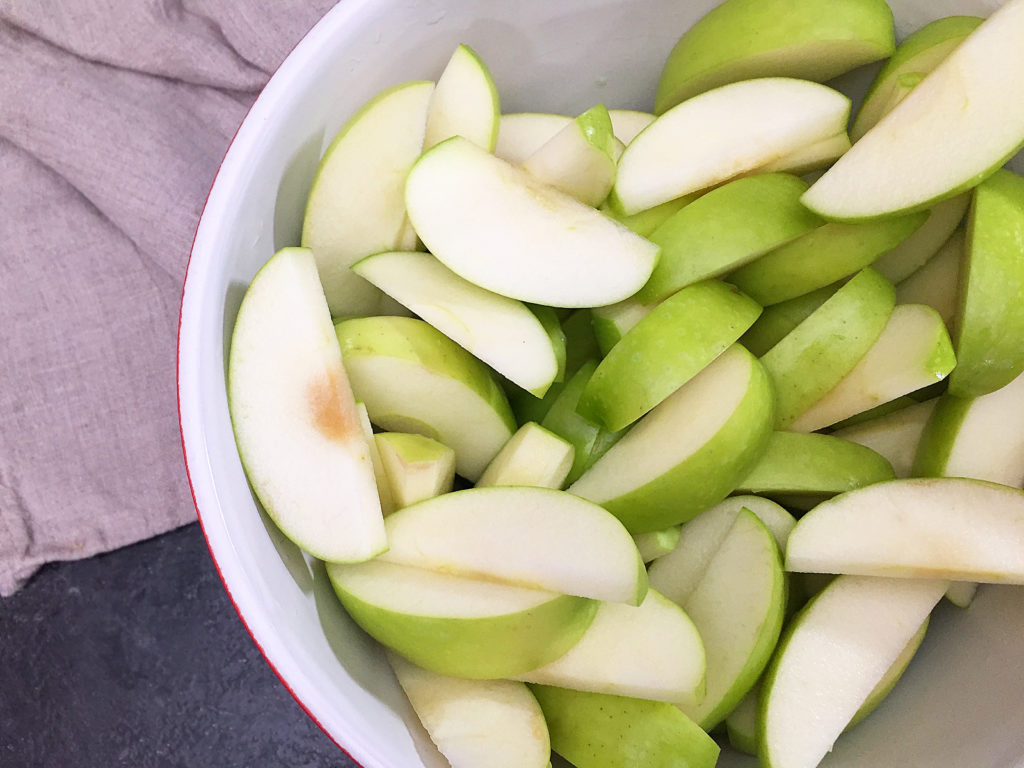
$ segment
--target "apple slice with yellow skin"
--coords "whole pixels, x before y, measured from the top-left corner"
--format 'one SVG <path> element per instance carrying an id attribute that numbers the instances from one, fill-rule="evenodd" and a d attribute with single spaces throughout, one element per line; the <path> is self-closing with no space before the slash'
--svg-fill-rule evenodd
<path id="1" fill-rule="evenodd" d="M 931 259 L 896 286 L 897 301 L 902 304 L 913 303 L 926 304 L 937 311 L 952 334 L 954 330 L 955 320 L 958 309 L 958 286 L 965 250 L 965 236 L 962 230 L 953 234 Z"/>
<path id="2" fill-rule="evenodd" d="M 490 72 L 478 54 L 467 45 L 459 44 L 438 80 L 431 99 L 427 118 L 423 150 L 428 149 L 452 136 L 461 135 L 487 151 L 493 151 L 497 140 L 500 116 L 500 108 L 498 92 Z"/>
<path id="3" fill-rule="evenodd" d="M 342 321 L 334 325 L 346 370 L 356 396 L 365 403 L 372 423 L 387 431 L 414 432 L 438 440 L 455 451 L 457 473 L 474 482 L 515 431 L 515 423 L 505 395 L 486 366 L 457 344 L 422 320 L 400 317 L 368 317 Z"/>
<path id="4" fill-rule="evenodd" d="M 872 263 L 873 268 L 894 283 L 899 283 L 930 261 L 951 238 L 966 214 L 971 198 L 969 192 L 939 203 L 930 210 L 927 219 L 918 230 Z"/>
<path id="5" fill-rule="evenodd" d="M 571 443 L 533 422 L 528 422 L 521 427 L 498 453 L 476 483 L 476 487 L 503 486 L 527 486 L 560 489 L 573 464 L 574 449 Z"/>
<path id="6" fill-rule="evenodd" d="M 546 724 L 536 699 L 524 684 L 507 680 L 471 680 L 444 675 L 420 668 L 392 651 L 387 656 L 398 680 L 426 731 L 453 768 L 545 768 L 550 765 L 550 743 Z"/>
<path id="7" fill-rule="evenodd" d="M 652 589 L 639 607 L 616 603 L 602 603 L 590 626 L 579 642 L 563 656 L 537 669 L 517 676 L 517 680 L 579 690 L 691 705 L 703 699 L 705 691 L 705 649 L 701 636 L 691 620 L 681 608 Z"/>
<path id="8" fill-rule="evenodd" d="M 933 70 L 972 32 L 982 23 L 983 18 L 968 16 L 950 16 L 939 19 L 920 28 L 903 40 L 878 74 L 869 89 L 850 131 L 852 140 L 858 140 L 896 106 L 924 76 Z"/>
<path id="9" fill-rule="evenodd" d="M 455 471 L 455 454 L 452 449 L 430 438 L 418 434 L 383 432 L 373 436 L 384 471 L 387 478 L 396 507 L 401 508 L 452 491 Z"/>
<path id="10" fill-rule="evenodd" d="M 687 194 L 708 188 L 755 169 L 797 150 L 845 131 L 850 101 L 837 91 L 812 82 L 785 78 L 763 78 L 726 85 L 688 100 L 665 112 L 632 141 L 619 159 L 618 173 L 611 201 L 622 213 L 633 214 Z"/>
<path id="11" fill-rule="evenodd" d="M 409 171 L 422 152 L 429 106 L 434 89 L 432 82 L 410 82 L 385 90 L 361 108 L 343 127 L 326 151 L 312 183 L 303 220 L 302 245 L 313 251 L 331 314 L 337 316 L 355 316 L 375 313 L 381 293 L 348 268 L 359 259 L 379 251 L 413 249 L 417 246 L 416 235 L 408 225 L 404 195 L 405 181 Z"/>
<path id="12" fill-rule="evenodd" d="M 758 357 L 762 357 L 830 298 L 843 284 L 838 282 L 811 292 L 764 308 L 763 312 L 751 327 L 740 339 L 740 343 Z"/>
<path id="13" fill-rule="evenodd" d="M 552 307 L 589 307 L 618 302 L 634 294 L 648 279 L 658 255 L 657 247 L 599 212 L 457 136 L 425 152 L 411 169 L 406 186 L 406 205 L 411 222 L 425 245 L 441 262 L 470 282 L 505 296 Z"/>
<path id="14" fill-rule="evenodd" d="M 543 113 L 511 113 L 502 115 L 499 122 L 498 138 L 494 151 L 495 156 L 517 166 L 573 121 L 573 118 L 563 115 Z"/>
<path id="15" fill-rule="evenodd" d="M 956 361 L 945 325 L 936 311 L 930 307 L 918 304 L 900 304 L 894 309 L 883 332 L 853 370 L 822 398 L 789 425 L 789 430 L 796 432 L 812 432 L 940 381 L 955 367 Z"/>
<path id="16" fill-rule="evenodd" d="M 870 130 L 809 189 L 802 200 L 809 208 L 824 217 L 837 220 L 860 221 L 928 208 L 979 184 L 1017 152 L 1024 140 L 1024 92 L 1016 90 L 1024 80 L 1024 51 L 1018 43 L 1024 34 L 1024 1 L 1010 0 L 973 31 L 879 123 Z"/>
<path id="17" fill-rule="evenodd" d="M 358 409 L 340 355 L 312 252 L 301 248 L 285 248 L 273 256 L 254 277 L 242 299 L 232 335 L 227 378 L 228 402 L 238 451 L 249 482 L 266 511 L 286 536 L 311 554 L 328 561 L 360 561 L 373 557 L 388 548 L 368 441 L 361 426 Z"/>
<path id="18" fill-rule="evenodd" d="M 1021 258 L 1021 243 L 1024 238 L 1024 178 L 1001 168 L 975 190 L 969 218 L 966 257 L 960 273 L 959 308 L 955 324 L 954 346 L 958 364 L 950 375 L 949 390 L 952 394 L 967 397 L 982 395 L 1003 387 L 1024 371 L 1024 346 L 1019 343 L 1024 330 L 1024 262 Z"/>
<path id="19" fill-rule="evenodd" d="M 844 439 L 867 447 L 886 458 L 892 466 L 897 479 L 912 476 L 914 462 L 921 436 L 938 400 L 934 399 L 919 403 L 831 432 L 832 436 Z"/>
<path id="20" fill-rule="evenodd" d="M 638 605 L 647 591 L 647 573 L 632 538 L 617 519 L 597 505 L 562 491 L 530 487 L 489 487 L 454 492 L 412 505 L 386 518 L 389 549 L 378 558 L 388 562 L 529 588 Z"/>
<path id="21" fill-rule="evenodd" d="M 421 568 L 394 564 L 377 559 L 357 564 L 329 564 L 326 570 L 336 593 L 351 618 L 372 637 L 419 666 L 443 674 L 474 679 L 504 679 L 534 669 L 563 655 L 577 642 L 592 622 L 599 603 L 588 599 L 464 578 Z"/>
<path id="22" fill-rule="evenodd" d="M 999 484 L 964 478 L 913 478 L 880 483 L 846 493 L 821 504 L 799 520 L 790 537 L 786 558 L 787 569 L 793 571 L 915 578 L 931 578 L 1011 584 L 1024 584 L 1024 491 Z"/>
<path id="23" fill-rule="evenodd" d="M 761 456 L 771 432 L 773 393 L 764 367 L 742 347 L 735 344 L 638 422 L 567 490 L 600 504 L 620 518 L 632 534 L 658 530 L 690 519 L 727 496 Z"/>
<path id="24" fill-rule="evenodd" d="M 654 110 L 659 113 L 706 90 L 736 81 L 771 76 L 802 78 L 824 82 L 855 68 L 889 56 L 895 48 L 892 12 L 882 0 L 856 0 L 839 4 L 821 0 L 805 0 L 796 6 L 782 0 L 726 0 L 704 16 L 685 32 L 668 57 L 657 90 Z"/>

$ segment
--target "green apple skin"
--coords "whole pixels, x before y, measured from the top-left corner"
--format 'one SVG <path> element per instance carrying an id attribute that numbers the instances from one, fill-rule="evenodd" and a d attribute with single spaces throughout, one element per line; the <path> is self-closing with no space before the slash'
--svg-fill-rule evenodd
<path id="1" fill-rule="evenodd" d="M 853 717 L 848 725 L 847 730 L 856 726 L 872 713 L 884 700 L 895 687 L 906 670 L 924 639 L 930 620 L 926 618 L 918 631 L 911 639 L 872 691 Z"/>
<path id="2" fill-rule="evenodd" d="M 760 459 L 749 473 L 738 485 L 739 490 L 760 495 L 795 494 L 836 494 L 894 478 L 893 468 L 885 458 L 869 448 L 830 435 L 774 432 Z"/>
<path id="3" fill-rule="evenodd" d="M 577 372 L 584 363 L 590 360 L 601 356 L 600 348 L 594 331 L 593 314 L 591 310 L 583 309 L 574 312 L 561 322 L 564 337 L 566 354 L 565 363 L 565 376 L 570 377 Z"/>
<path id="4" fill-rule="evenodd" d="M 743 753 L 756 756 L 758 751 L 758 739 L 759 717 L 758 712 L 761 683 L 759 680 L 728 716 L 725 721 L 725 725 L 730 745 L 735 749 Z"/>
<path id="5" fill-rule="evenodd" d="M 959 608 L 964 609 L 968 608 L 975 598 L 979 585 L 975 582 L 967 582 L 953 581 L 947 591 L 946 597 L 950 602 Z"/>
<path id="6" fill-rule="evenodd" d="M 428 324 L 418 319 L 399 317 L 370 317 L 342 321 L 334 325 L 344 362 L 356 396 L 365 403 L 372 422 L 387 431 L 420 433 L 439 441 L 455 450 L 458 473 L 474 482 L 515 430 L 515 421 L 505 395 L 486 366 L 461 347 Z M 377 385 L 382 378 L 395 383 L 389 392 Z M 467 429 L 463 421 L 468 413 L 474 413 L 473 429 Z M 399 391 L 398 383 L 410 387 L 410 392 Z"/>
<path id="7" fill-rule="evenodd" d="M 611 203 L 607 201 L 601 206 L 601 211 L 610 217 L 618 221 L 640 236 L 648 237 L 663 224 L 687 205 L 700 197 L 700 193 L 680 197 L 631 215 L 627 215 L 615 210 Z"/>
<path id="8" fill-rule="evenodd" d="M 912 235 L 927 220 L 927 213 L 919 213 L 866 224 L 826 224 L 732 272 L 726 279 L 765 307 L 806 294 L 850 275 L 868 266 L 881 255 Z M 829 254 L 829 259 L 821 258 L 823 253 Z"/>
<path id="9" fill-rule="evenodd" d="M 721 748 L 708 735 L 672 704 L 599 693 L 582 692 L 542 685 L 530 685 L 531 689 L 539 702 L 548 725 L 553 750 L 563 756 L 578 768 L 621 768 L 625 766 L 643 766 L 647 768 L 714 768 Z"/>
<path id="10" fill-rule="evenodd" d="M 657 306 L 616 344 L 598 366 L 582 394 L 577 409 L 581 415 L 603 425 L 609 432 L 616 432 L 633 423 L 684 384 L 738 339 L 753 323 L 762 310 L 760 306 L 730 286 L 717 281 L 706 281 L 683 288 Z"/>
<path id="11" fill-rule="evenodd" d="M 681 526 L 672 526 L 664 529 L 635 535 L 634 540 L 644 562 L 649 563 L 673 551 L 679 542 L 681 533 Z"/>
<path id="12" fill-rule="evenodd" d="M 404 196 L 405 177 L 422 151 L 429 104 L 435 87 L 431 82 L 409 82 L 385 90 L 368 102 L 344 125 L 325 152 L 312 183 L 304 217 L 301 244 L 313 250 L 332 316 L 353 316 L 375 313 L 382 294 L 377 289 L 350 271 L 349 267 L 361 258 L 380 251 L 416 249 L 416 235 L 408 226 Z"/>
<path id="13" fill-rule="evenodd" d="M 861 271 L 766 353 L 761 360 L 772 379 L 776 397 L 776 429 L 785 428 L 836 385 L 863 357 L 881 334 L 895 305 L 895 289 L 883 276 L 868 268 Z"/>
<path id="14" fill-rule="evenodd" d="M 649 239 L 661 247 L 661 256 L 648 282 L 635 297 L 647 305 L 663 300 L 682 287 L 724 274 L 822 225 L 824 221 L 808 211 L 798 200 L 808 186 L 801 179 L 787 174 L 773 173 L 740 178 L 711 191 L 686 206 L 650 234 Z"/>
<path id="15" fill-rule="evenodd" d="M 983 22 L 982 18 L 970 16 L 950 16 L 939 19 L 920 28 L 902 41 L 876 77 L 869 89 L 850 131 L 851 138 L 856 142 L 894 107 L 911 90 L 902 88 L 906 76 L 923 78 L 948 56 L 950 52 Z"/>
<path id="16" fill-rule="evenodd" d="M 741 347 L 736 344 L 637 423 L 582 476 L 567 490 L 597 502 L 616 515 L 634 535 L 682 523 L 725 498 L 758 461 L 770 437 L 774 402 L 770 381 L 762 365 Z M 665 449 L 671 445 L 677 453 Z"/>
<path id="17" fill-rule="evenodd" d="M 633 328 L 655 308 L 657 304 L 645 304 L 633 297 L 620 302 L 602 307 L 597 307 L 591 310 L 593 319 L 593 327 L 599 350 L 595 357 L 607 356 L 615 345 Z"/>
<path id="18" fill-rule="evenodd" d="M 842 283 L 838 282 L 800 296 L 766 307 L 758 319 L 739 340 L 755 356 L 762 357 L 788 334 L 811 315 L 841 287 Z"/>
<path id="19" fill-rule="evenodd" d="M 913 403 L 890 413 L 886 413 L 833 431 L 831 435 L 868 447 L 886 458 L 892 466 L 897 479 L 920 473 L 914 471 L 914 463 L 921 437 L 938 400 L 934 399 L 920 403 Z"/>
<path id="20" fill-rule="evenodd" d="M 959 225 L 963 220 L 971 201 L 971 194 L 965 193 L 938 204 L 929 211 L 928 218 L 922 226 L 905 240 L 873 262 L 872 267 L 892 282 L 899 283 L 932 260 L 954 235 Z"/>
<path id="21" fill-rule="evenodd" d="M 1024 312 L 1024 262 L 1021 258 L 1021 243 L 1024 239 L 1024 178 L 1002 168 L 980 185 L 975 191 L 968 223 L 966 260 L 961 271 L 960 307 L 955 326 L 956 367 L 950 375 L 949 390 L 952 394 L 965 397 L 979 396 L 1003 387 L 1024 371 Z"/>
<path id="22" fill-rule="evenodd" d="M 893 17 L 886 3 L 881 0 L 858 0 L 839 4 L 825 0 L 806 0 L 797 6 L 783 0 L 725 0 L 685 32 L 670 54 L 660 79 L 655 100 L 655 112 L 659 114 L 684 100 L 704 91 L 738 80 L 774 76 L 826 81 L 855 68 L 890 56 L 895 48 Z"/>
<path id="23" fill-rule="evenodd" d="M 595 616 L 599 603 L 589 599 L 528 590 L 456 577 L 421 569 L 373 560 L 351 565 L 329 564 L 326 569 L 338 598 L 352 619 L 370 636 L 421 667 L 442 674 L 475 679 L 500 679 L 521 674 L 558 658 L 578 642 Z M 515 594 L 507 611 L 503 595 Z M 395 592 L 406 599 L 396 606 Z"/>
<path id="24" fill-rule="evenodd" d="M 463 136 L 489 152 L 493 152 L 497 141 L 500 117 L 500 99 L 492 75 L 476 51 L 464 44 L 459 44 L 437 82 L 432 98 L 428 114 L 423 149 L 427 149 L 455 135 Z"/>

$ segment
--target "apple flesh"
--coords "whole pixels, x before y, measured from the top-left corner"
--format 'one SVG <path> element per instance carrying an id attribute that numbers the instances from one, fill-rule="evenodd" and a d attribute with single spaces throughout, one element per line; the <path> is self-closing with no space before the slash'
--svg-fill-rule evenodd
<path id="1" fill-rule="evenodd" d="M 899 283 L 930 261 L 951 238 L 966 214 L 971 198 L 969 192 L 939 203 L 929 211 L 927 220 L 913 233 L 903 241 L 874 261 L 871 266 L 892 282 Z"/>
<path id="2" fill-rule="evenodd" d="M 455 454 L 452 449 L 430 438 L 418 434 L 385 432 L 373 436 L 396 508 L 401 508 L 452 491 L 455 471 Z"/>
<path id="3" fill-rule="evenodd" d="M 826 168 L 849 150 L 851 146 L 849 135 L 844 131 L 836 135 L 813 143 L 790 153 L 774 161 L 767 163 L 756 170 L 756 173 L 785 172 L 797 175 L 803 175 Z"/>
<path id="4" fill-rule="evenodd" d="M 386 473 L 381 455 L 374 437 L 373 429 L 365 405 L 357 400 L 356 407 L 361 429 L 368 446 L 382 514 L 386 516 L 392 513 L 397 508 L 395 499 L 392 492 L 391 485 Z"/>
<path id="5" fill-rule="evenodd" d="M 936 310 L 950 331 L 954 331 L 956 315 L 958 310 L 958 286 L 965 250 L 965 239 L 963 231 L 958 231 L 947 241 L 931 259 L 896 286 L 897 300 L 900 304 L 914 303 L 925 304 Z"/>
<path id="6" fill-rule="evenodd" d="M 556 489 L 561 488 L 573 464 L 574 449 L 571 443 L 533 422 L 528 422 L 517 431 L 491 462 L 476 484 L 477 488 L 492 486 L 526 486 Z"/>
<path id="7" fill-rule="evenodd" d="M 519 165 L 548 141 L 572 122 L 573 118 L 562 115 L 543 113 L 513 113 L 501 115 L 498 136 L 494 151 L 494 155 L 514 165 Z"/>
<path id="8" fill-rule="evenodd" d="M 462 136 L 489 152 L 494 150 L 498 134 L 500 111 L 498 92 L 490 72 L 477 53 L 467 45 L 459 44 L 438 80 L 431 99 L 427 119 L 423 147 L 424 151 L 453 136 Z"/>
<path id="9" fill-rule="evenodd" d="M 266 511 L 285 535 L 305 550 L 326 561 L 359 561 L 373 557 L 388 548 L 369 447 L 340 355 L 312 253 L 308 249 L 286 248 L 274 255 L 253 278 L 242 301 L 233 330 L 228 367 L 228 402 L 238 451 L 249 482 Z"/>
<path id="10" fill-rule="evenodd" d="M 645 563 L 649 563 L 673 551 L 679 543 L 681 531 L 681 526 L 672 526 L 656 531 L 638 534 L 633 537 L 641 556 Z"/>
<path id="11" fill-rule="evenodd" d="M 832 436 L 862 445 L 878 453 L 889 461 L 897 478 L 905 478 L 915 474 L 913 466 L 922 434 L 938 401 L 934 399 L 906 407 L 832 432 Z"/>
<path id="12" fill-rule="evenodd" d="M 891 692 L 912 660 L 924 639 L 929 622 L 927 617 L 917 632 L 908 642 L 903 650 L 876 685 L 847 726 L 847 730 L 855 726 L 872 713 Z"/>
<path id="13" fill-rule="evenodd" d="M 609 109 L 608 113 L 612 123 L 614 135 L 623 145 L 627 145 L 644 129 L 655 119 L 654 115 L 646 112 L 624 109 Z"/>

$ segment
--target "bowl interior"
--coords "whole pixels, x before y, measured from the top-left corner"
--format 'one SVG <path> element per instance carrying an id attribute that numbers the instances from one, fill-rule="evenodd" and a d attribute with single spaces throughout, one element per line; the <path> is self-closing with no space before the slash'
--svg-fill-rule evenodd
<path id="1" fill-rule="evenodd" d="M 225 389 L 225 362 L 236 312 L 248 281 L 277 248 L 298 243 L 304 202 L 321 152 L 347 117 L 379 90 L 403 80 L 436 78 L 458 42 L 472 44 L 493 71 L 505 111 L 547 111 L 574 114 L 594 104 L 650 110 L 659 70 L 678 35 L 715 4 L 714 0 L 645 0 L 563 0 L 557 3 L 496 3 L 485 0 L 346 0 L 335 7 L 289 56 L 242 124 L 213 186 L 195 241 L 183 295 L 179 344 L 179 391 L 181 426 L 190 480 L 210 548 L 231 597 L 262 652 L 302 705 L 336 742 L 367 768 L 405 768 L 446 765 L 419 727 L 378 648 L 350 622 L 331 592 L 324 570 L 281 535 L 253 500 L 234 447 Z M 923 647 L 899 686 L 877 713 L 844 738 L 823 765 L 847 767 L 966 765 L 996 768 L 1024 765 L 1024 669 L 1019 648 L 1024 632 L 1024 592 L 1010 587 L 983 587 L 969 611 L 940 606 Z M 999 3 L 994 0 L 891 0 L 902 34 L 934 18 L 955 13 L 987 15 Z M 876 69 L 845 78 L 863 89 Z M 722 765 L 755 765 L 749 758 L 727 755 Z"/>

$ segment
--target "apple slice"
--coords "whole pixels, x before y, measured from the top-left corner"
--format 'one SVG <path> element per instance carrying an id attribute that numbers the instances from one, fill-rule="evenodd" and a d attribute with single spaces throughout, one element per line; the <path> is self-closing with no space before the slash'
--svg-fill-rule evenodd
<path id="1" fill-rule="evenodd" d="M 601 356 L 607 356 L 615 345 L 624 336 L 652 311 L 656 307 L 657 303 L 646 304 L 634 297 L 614 304 L 592 309 L 593 327 Z"/>
<path id="2" fill-rule="evenodd" d="M 398 317 L 368 317 L 337 322 L 335 328 L 345 367 L 356 396 L 365 403 L 372 422 L 386 431 L 419 433 L 437 440 L 455 450 L 457 472 L 474 482 L 516 429 L 506 397 L 486 367 L 478 360 L 427 323 L 417 319 Z"/>
<path id="3" fill-rule="evenodd" d="M 829 435 L 774 432 L 760 458 L 745 478 L 738 483 L 738 488 L 750 493 L 769 495 L 797 495 L 828 496 L 894 478 L 893 468 L 885 458 L 869 448 Z"/>
<path id="4" fill-rule="evenodd" d="M 505 296 L 552 307 L 587 307 L 613 303 L 633 295 L 648 279 L 658 254 L 657 247 L 606 216 L 457 136 L 424 153 L 411 170 L 406 187 L 406 202 L 410 219 L 423 243 L 442 263 L 471 282 Z"/>
<path id="5" fill-rule="evenodd" d="M 857 725 L 873 712 L 891 692 L 912 660 L 924 639 L 930 619 L 926 618 L 914 635 L 870 693 L 864 702 L 855 714 L 848 725 L 847 730 Z"/>
<path id="6" fill-rule="evenodd" d="M 476 487 L 501 486 L 527 486 L 560 489 L 573 464 L 574 449 L 571 443 L 533 422 L 528 422 L 521 427 L 498 453 L 476 483 Z"/>
<path id="7" fill-rule="evenodd" d="M 532 685 L 531 689 L 539 702 L 547 722 L 553 750 L 567 759 L 577 768 L 621 768 L 625 766 L 643 766 L 647 768 L 714 768 L 721 750 L 713 739 L 671 704 L 623 696 L 577 691 L 545 685 Z"/>
<path id="8" fill-rule="evenodd" d="M 914 475 L 929 477 L 962 477 L 989 481 L 1015 487 L 1024 486 L 1024 374 L 1009 384 L 991 393 L 974 398 L 962 398 L 948 393 L 939 398 L 921 437 L 913 467 Z"/>
<path id="9" fill-rule="evenodd" d="M 536 178 L 568 194 L 586 205 L 596 207 L 605 200 L 614 182 L 616 173 L 616 148 L 612 125 L 607 109 L 602 104 L 585 111 L 533 153 L 521 162 L 521 167 Z"/>
<path id="10" fill-rule="evenodd" d="M 917 304 L 903 304 L 894 309 L 882 334 L 853 370 L 828 393 L 788 427 L 791 431 L 810 432 L 831 425 L 876 406 L 940 381 L 957 365 L 943 320 L 933 308 Z"/>
<path id="11" fill-rule="evenodd" d="M 428 110 L 423 150 L 428 149 L 441 142 L 456 135 L 462 136 L 489 152 L 494 150 L 497 140 L 500 116 L 499 96 L 490 72 L 477 53 L 467 45 L 459 44 L 437 82 Z"/>
<path id="12" fill-rule="evenodd" d="M 976 189 L 969 217 L 966 257 L 961 274 L 959 311 L 955 325 L 955 344 L 957 364 L 949 379 L 949 391 L 955 395 L 969 397 L 986 394 L 1006 385 L 1024 371 L 1024 347 L 1020 342 L 1024 332 L 1024 262 L 1021 258 L 1021 243 L 1024 238 L 1024 178 L 1001 168 Z"/>
<path id="13" fill-rule="evenodd" d="M 384 516 L 391 514 L 397 508 L 390 484 L 374 435 L 372 426 L 365 405 L 357 400 L 356 408 L 360 424 L 364 437 L 367 442 L 376 484 L 381 511 Z"/>
<path id="14" fill-rule="evenodd" d="M 691 202 L 700 197 L 700 193 L 695 193 L 677 198 L 631 215 L 625 215 L 615 210 L 607 200 L 602 205 L 600 210 L 607 215 L 623 224 L 636 234 L 647 237 L 676 213 Z"/>
<path id="15" fill-rule="evenodd" d="M 650 279 L 637 295 L 639 301 L 651 304 L 666 298 L 681 288 L 704 279 L 720 276 L 820 226 L 823 222 L 804 208 L 799 199 L 807 187 L 805 182 L 788 174 L 774 173 L 757 175 L 734 180 L 706 194 L 684 207 L 650 235 L 650 240 L 661 247 L 661 255 Z"/>
<path id="16" fill-rule="evenodd" d="M 826 81 L 857 67 L 889 56 L 895 48 L 892 12 L 882 0 L 857 0 L 840 4 L 823 0 L 805 0 L 796 7 L 784 0 L 725 0 L 685 32 L 668 57 L 658 87 L 654 110 L 659 113 L 704 91 L 729 83 L 756 77 L 783 76 Z"/>
<path id="17" fill-rule="evenodd" d="M 494 151 L 495 156 L 517 166 L 573 121 L 570 116 L 542 113 L 509 113 L 501 116 L 497 141 Z"/>
<path id="18" fill-rule="evenodd" d="M 249 482 L 266 511 L 286 536 L 311 554 L 326 561 L 358 561 L 371 558 L 387 548 L 380 502 L 368 445 L 332 329 L 313 255 L 308 249 L 286 248 L 274 255 L 254 277 L 243 298 L 233 330 L 228 367 L 228 401 L 238 451 Z"/>
<path id="19" fill-rule="evenodd" d="M 374 639 L 421 667 L 443 674 L 474 679 L 506 678 L 534 669 L 563 655 L 580 639 L 593 619 L 599 604 L 592 600 L 459 577 L 422 568 L 399 565 L 378 559 L 356 564 L 329 564 L 326 569 L 337 596 L 353 620 Z"/>
<path id="20" fill-rule="evenodd" d="M 683 522 L 726 497 L 749 471 L 763 451 L 771 431 L 773 393 L 764 367 L 740 346 L 734 345 L 637 423 L 569 488 L 570 492 L 600 504 L 620 518 L 632 534 L 653 531 Z"/>
<path id="21" fill-rule="evenodd" d="M 930 261 L 950 239 L 964 217 L 970 203 L 971 197 L 970 193 L 965 193 L 939 203 L 929 211 L 928 218 L 921 227 L 902 242 L 873 262 L 872 267 L 892 282 L 897 283 L 903 280 Z"/>
<path id="22" fill-rule="evenodd" d="M 1024 584 L 1024 491 L 985 481 L 957 478 L 924 478 L 891 481 L 852 491 L 825 502 L 803 517 L 791 534 L 787 552 L 787 569 L 797 571 L 920 578 L 941 578 L 963 581 Z"/>
<path id="23" fill-rule="evenodd" d="M 613 432 L 621 430 L 647 413 L 703 369 L 731 345 L 753 324 L 761 310 L 760 306 L 730 286 L 717 281 L 706 281 L 683 288 L 657 306 L 619 341 L 601 362 L 584 389 L 577 408 L 579 413 Z"/>
<path id="24" fill-rule="evenodd" d="M 633 541 L 619 521 L 596 505 L 567 493 L 543 488 L 517 487 L 492 487 L 453 492 L 410 506 L 386 518 L 389 550 L 378 558 L 385 562 L 406 565 L 528 588 L 638 605 L 647 591 L 647 574 Z"/>
<path id="25" fill-rule="evenodd" d="M 536 699 L 524 684 L 506 680 L 469 680 L 436 673 L 420 668 L 394 653 L 388 653 L 388 659 L 400 684 L 429 736 L 453 768 L 545 768 L 550 765 L 550 744 L 546 723 Z"/>
<path id="26" fill-rule="evenodd" d="M 677 525 L 660 530 L 637 534 L 633 537 L 644 563 L 649 563 L 673 551 L 679 543 L 681 531 L 681 527 Z"/>
<path id="27" fill-rule="evenodd" d="M 952 582 L 946 593 L 946 598 L 952 603 L 960 608 L 968 608 L 973 601 L 979 586 L 977 582 Z"/>
<path id="28" fill-rule="evenodd" d="M 803 295 L 765 307 L 758 319 L 740 339 L 740 343 L 757 356 L 761 357 L 811 315 L 841 287 L 842 282 L 837 282 Z"/>
<path id="29" fill-rule="evenodd" d="M 670 600 L 652 590 L 648 592 L 642 604 L 637 607 L 614 603 L 602 603 L 586 633 L 565 655 L 537 669 L 517 676 L 518 680 L 579 690 L 691 705 L 702 699 L 705 691 L 705 649 L 700 634 L 687 614 Z"/>
<path id="30" fill-rule="evenodd" d="M 765 679 L 762 701 L 759 757 L 764 765 L 774 768 L 815 768 L 916 634 L 945 590 L 948 582 L 929 580 L 900 580 L 846 576 L 836 579 L 799 614 L 788 629 Z"/>
<path id="31" fill-rule="evenodd" d="M 797 175 L 802 175 L 823 169 L 829 166 L 851 148 L 851 142 L 847 133 L 844 131 L 836 135 L 813 143 L 792 152 L 778 159 L 767 163 L 757 169 L 757 173 L 785 172 Z"/>
<path id="32" fill-rule="evenodd" d="M 760 358 L 772 380 L 776 396 L 775 425 L 777 429 L 785 428 L 828 392 L 855 367 L 882 333 L 895 305 L 895 289 L 885 278 L 869 268 L 861 271 Z"/>
<path id="33" fill-rule="evenodd" d="M 1024 80 L 1024 49 L 1018 44 L 1024 34 L 1024 2 L 1012 0 L 994 12 L 954 50 L 882 120 L 812 186 L 803 198 L 806 205 L 820 215 L 836 220 L 863 220 L 926 208 L 977 185 L 1018 151 L 1024 137 L 1024 92 L 1017 92 Z"/>
<path id="34" fill-rule="evenodd" d="M 418 434 L 385 432 L 373 436 L 396 508 L 402 508 L 426 499 L 452 491 L 455 469 L 455 454 L 452 449 L 430 438 Z"/>
<path id="35" fill-rule="evenodd" d="M 912 235 L 927 219 L 927 213 L 918 213 L 882 221 L 863 224 L 828 223 L 736 270 L 726 279 L 766 307 L 796 297 L 833 283 L 870 265 L 881 255 Z"/>
<path id="36" fill-rule="evenodd" d="M 365 258 L 352 267 L 353 271 L 407 307 L 424 320 L 514 383 L 539 397 L 543 396 L 558 374 L 558 360 L 550 336 L 536 315 L 523 303 L 483 289 L 459 276 L 429 254 L 414 252 L 385 252 Z"/>
<path id="37" fill-rule="evenodd" d="M 958 296 L 957 287 L 965 251 L 965 236 L 962 230 L 955 233 L 930 260 L 896 286 L 897 299 L 898 303 L 913 303 L 926 304 L 937 311 L 949 330 L 953 331 L 958 307 Z"/>
<path id="38" fill-rule="evenodd" d="M 654 115 L 646 112 L 624 109 L 612 109 L 607 111 L 611 120 L 615 137 L 625 145 L 629 144 L 633 139 L 655 119 Z"/>
<path id="39" fill-rule="evenodd" d="M 310 190 L 303 223 L 302 245 L 312 249 L 331 313 L 339 317 L 375 313 L 381 292 L 348 269 L 354 262 L 377 251 L 416 248 L 416 235 L 407 225 L 404 191 L 406 176 L 422 151 L 428 110 L 435 84 L 428 82 L 410 82 L 385 90 L 361 108 L 343 127 L 324 154 Z"/>
<path id="40" fill-rule="evenodd" d="M 900 102 L 920 81 L 924 76 L 932 71 L 972 32 L 982 23 L 983 19 L 970 16 L 952 16 L 941 18 L 922 27 L 903 40 L 872 83 L 850 131 L 851 136 L 855 141 L 860 139 Z"/>
<path id="41" fill-rule="evenodd" d="M 844 439 L 867 447 L 884 457 L 890 462 L 897 478 L 910 477 L 913 473 L 913 466 L 921 436 L 938 400 L 933 399 L 906 407 L 832 432 L 832 436 Z"/>
<path id="42" fill-rule="evenodd" d="M 688 100 L 664 113 L 631 142 L 620 158 L 612 202 L 623 213 L 632 214 L 686 194 L 710 187 L 757 168 L 803 147 L 845 131 L 850 105 L 849 99 L 833 89 L 812 82 L 783 78 L 765 78 L 729 84 Z"/>

